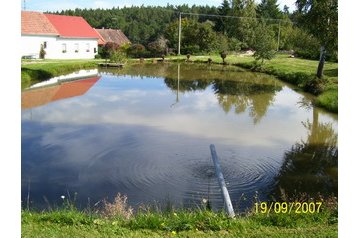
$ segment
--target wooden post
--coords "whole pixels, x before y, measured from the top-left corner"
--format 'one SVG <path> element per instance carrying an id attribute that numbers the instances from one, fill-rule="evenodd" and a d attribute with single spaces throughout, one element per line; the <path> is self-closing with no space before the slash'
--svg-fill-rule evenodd
<path id="1" fill-rule="evenodd" d="M 231 201 L 225 182 L 224 177 L 221 171 L 221 168 L 219 163 L 218 158 L 215 147 L 212 143 L 210 146 L 211 153 L 215 168 L 216 175 L 218 179 L 219 185 L 221 189 L 222 195 L 224 200 L 225 208 L 228 214 L 231 218 L 235 217 L 235 215 Z"/>

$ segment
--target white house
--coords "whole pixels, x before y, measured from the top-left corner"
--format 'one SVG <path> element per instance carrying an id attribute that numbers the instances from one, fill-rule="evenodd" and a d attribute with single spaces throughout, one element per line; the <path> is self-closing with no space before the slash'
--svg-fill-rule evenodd
<path id="1" fill-rule="evenodd" d="M 49 14 L 44 14 L 39 12 L 27 11 L 21 11 L 21 37 L 22 57 L 39 58 L 40 49 L 42 45 L 46 53 L 45 56 L 46 59 L 93 59 L 98 51 L 98 40 L 100 37 L 96 31 L 81 17 L 75 16 L 68 16 Z"/>

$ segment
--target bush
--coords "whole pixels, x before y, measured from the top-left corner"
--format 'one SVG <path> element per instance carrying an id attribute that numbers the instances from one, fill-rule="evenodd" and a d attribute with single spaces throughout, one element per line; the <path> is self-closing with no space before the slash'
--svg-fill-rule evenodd
<path id="1" fill-rule="evenodd" d="M 112 52 L 119 50 L 120 46 L 116 43 L 112 42 L 107 42 L 101 49 L 101 51 L 99 51 L 101 55 L 101 57 L 106 59 L 110 58 Z"/>
<path id="2" fill-rule="evenodd" d="M 237 52 L 241 50 L 241 48 L 242 42 L 241 42 L 237 39 L 233 37 L 231 38 L 229 38 L 228 41 L 228 47 L 229 51 L 233 51 Z"/>
<path id="3" fill-rule="evenodd" d="M 182 49 L 182 53 L 185 54 L 196 54 L 200 53 L 200 49 L 199 45 L 185 45 L 187 46 L 183 46 Z"/>
<path id="4" fill-rule="evenodd" d="M 160 56 L 167 53 L 168 46 L 167 45 L 168 40 L 162 36 L 153 42 L 151 42 L 148 44 L 148 48 L 150 52 L 156 56 Z"/>
<path id="5" fill-rule="evenodd" d="M 145 56 L 146 50 L 146 48 L 141 44 L 134 44 L 130 46 L 127 50 L 127 52 L 128 56 L 135 57 L 135 58 L 139 58 Z"/>
<path id="6" fill-rule="evenodd" d="M 42 43 L 40 47 L 39 57 L 40 59 L 44 59 L 46 54 L 46 50 L 45 52 L 44 47 Z"/>
<path id="7" fill-rule="evenodd" d="M 227 53 L 224 51 L 223 50 L 220 54 L 221 57 L 223 61 L 223 64 L 227 63 L 225 61 L 226 56 L 227 58 Z"/>
<path id="8" fill-rule="evenodd" d="M 111 52 L 110 57 L 110 62 L 118 63 L 122 63 L 123 64 L 127 62 L 127 57 L 125 53 L 126 52 L 124 52 L 120 50 L 116 50 L 116 51 Z"/>

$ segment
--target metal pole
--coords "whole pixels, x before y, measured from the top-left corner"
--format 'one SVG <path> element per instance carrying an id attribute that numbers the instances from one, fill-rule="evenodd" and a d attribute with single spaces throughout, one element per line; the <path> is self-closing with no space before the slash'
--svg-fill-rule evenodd
<path id="1" fill-rule="evenodd" d="M 178 64 L 178 80 L 177 91 L 177 95 L 176 102 L 179 102 L 179 88 L 180 74 L 180 64 Z"/>
<path id="2" fill-rule="evenodd" d="M 212 143 L 210 146 L 211 153 L 215 168 L 216 174 L 221 190 L 225 205 L 226 210 L 229 216 L 229 217 L 233 218 L 235 215 L 231 201 L 225 182 L 224 177 L 221 171 L 221 168 L 219 163 L 217 154 L 215 148 L 215 147 Z"/>
<path id="3" fill-rule="evenodd" d="M 277 51 L 279 51 L 280 41 L 280 22 L 282 21 L 279 21 L 279 25 L 278 34 L 278 38 Z"/>
<path id="4" fill-rule="evenodd" d="M 181 12 L 179 12 L 179 25 L 178 40 L 178 55 L 182 54 L 180 52 L 181 38 Z"/>

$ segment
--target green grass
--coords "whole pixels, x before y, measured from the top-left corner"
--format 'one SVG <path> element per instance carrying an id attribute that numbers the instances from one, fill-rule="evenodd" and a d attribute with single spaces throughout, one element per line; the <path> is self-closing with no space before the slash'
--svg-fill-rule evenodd
<path id="1" fill-rule="evenodd" d="M 266 215 L 249 213 L 241 217 L 233 219 L 227 218 L 225 214 L 202 210 L 194 211 L 182 211 L 161 213 L 157 212 L 145 212 L 139 213 L 127 220 L 120 217 L 106 218 L 96 214 L 89 214 L 71 209 L 65 209 L 49 212 L 38 212 L 22 211 L 22 237 L 338 237 L 337 213 L 332 211 L 324 211 L 320 213 L 312 214 L 274 214 Z"/>
<path id="2" fill-rule="evenodd" d="M 282 80 L 297 86 L 303 90 L 309 92 L 318 96 L 315 102 L 316 105 L 324 108 L 332 112 L 338 112 L 338 63 L 330 62 L 326 62 L 324 68 L 324 74 L 323 79 L 317 79 L 315 75 L 318 65 L 318 61 L 290 57 L 286 54 L 277 54 L 275 58 L 269 61 L 265 61 L 264 65 L 260 67 L 257 67 L 255 60 L 252 56 L 228 55 L 225 60 L 227 64 L 235 65 L 255 71 L 263 72 L 277 77 Z M 204 56 L 191 56 L 190 59 L 193 62 L 207 63 L 209 56 L 212 60 L 212 63 L 217 64 L 222 64 L 222 58 L 218 55 L 208 55 Z M 175 56 L 167 58 L 170 60 L 175 61 L 182 61 L 186 60 L 186 56 Z"/>

